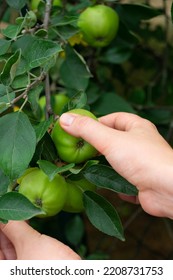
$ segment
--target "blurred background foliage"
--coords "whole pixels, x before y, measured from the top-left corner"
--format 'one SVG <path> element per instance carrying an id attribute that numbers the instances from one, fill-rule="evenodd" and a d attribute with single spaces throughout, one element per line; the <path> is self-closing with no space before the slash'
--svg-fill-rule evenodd
<path id="1" fill-rule="evenodd" d="M 119 1 L 95 1 L 95 3 L 100 3 L 104 2 L 116 8 L 120 18 L 120 26 L 118 35 L 107 48 L 95 49 L 89 46 L 78 37 L 72 27 L 69 29 L 63 27 L 59 29 L 61 34 L 70 38 L 70 43 L 74 48 L 85 60 L 89 68 L 92 75 L 86 88 L 86 92 L 90 109 L 98 116 L 114 112 L 123 111 L 135 113 L 152 121 L 168 142 L 173 146 L 173 33 L 171 9 L 172 0 L 121 0 Z M 85 258 L 92 259 L 173 259 L 173 225 L 171 220 L 152 217 L 143 212 L 140 206 L 129 204 L 118 199 L 105 191 L 100 191 L 109 198 L 119 211 L 124 225 L 126 241 L 122 242 L 101 233 L 91 226 L 84 214 L 73 214 L 61 213 L 57 216 L 50 219 L 42 220 L 35 218 L 31 221 L 32 225 L 42 232 L 57 238 L 68 244 L 78 252 Z M 14 23 L 17 11 L 8 7 L 6 1 L 0 0 L 0 28 L 3 29 L 10 23 Z M 62 89 L 64 85 L 61 79 L 59 69 L 65 54 L 62 52 L 54 67 L 50 69 L 51 87 L 53 91 Z M 72 12 L 73 3 L 78 4 L 78 9 L 83 9 L 91 1 L 64 1 L 65 4 L 70 3 Z M 67 89 L 68 95 L 72 96 L 74 92 L 72 89 Z M 124 6 L 118 4 L 127 4 Z"/>

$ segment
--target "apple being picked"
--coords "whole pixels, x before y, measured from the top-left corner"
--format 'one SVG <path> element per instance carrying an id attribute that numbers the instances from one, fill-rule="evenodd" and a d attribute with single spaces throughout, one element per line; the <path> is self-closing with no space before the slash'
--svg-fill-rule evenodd
<path id="1" fill-rule="evenodd" d="M 105 5 L 97 5 L 86 8 L 80 15 L 78 21 L 78 26 L 83 35 L 84 40 L 90 45 L 94 47 L 104 47 L 110 44 L 110 43 L 115 37 L 117 33 L 119 25 L 119 17 L 116 11 L 112 9 L 112 8 Z"/>
<path id="2" fill-rule="evenodd" d="M 81 163 L 86 161 L 90 159 L 95 156 L 96 156 L 97 152 L 97 150 L 91 145 L 81 138 L 75 137 L 71 135 L 64 131 L 60 125 L 59 120 L 57 120 L 52 130 L 51 136 L 56 148 L 60 158 L 64 161 L 68 163 Z M 67 112 L 71 113 L 87 116 L 96 120 L 98 119 L 89 111 L 82 109 L 74 109 Z"/>

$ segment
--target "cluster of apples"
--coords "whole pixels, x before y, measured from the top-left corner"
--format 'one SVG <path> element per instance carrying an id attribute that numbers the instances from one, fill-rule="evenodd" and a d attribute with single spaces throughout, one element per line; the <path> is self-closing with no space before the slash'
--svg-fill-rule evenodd
<path id="1" fill-rule="evenodd" d="M 46 213 L 39 216 L 40 217 L 46 217 L 55 215 L 62 210 L 64 211 L 77 213 L 84 210 L 83 199 L 83 192 L 87 190 L 95 191 L 97 187 L 83 178 L 77 181 L 70 181 L 58 173 L 51 182 L 47 175 L 42 170 L 37 167 L 33 168 L 29 168 L 22 177 L 18 179 L 19 188 L 19 192 L 25 196 L 35 205 L 41 208 Z M 119 17 L 115 10 L 108 6 L 99 4 L 86 8 L 79 16 L 77 24 L 83 38 L 90 46 L 97 47 L 104 47 L 110 44 L 117 34 L 119 23 Z M 71 163 L 80 164 L 96 156 L 97 150 L 84 140 L 73 136 L 64 131 L 60 125 L 59 120 L 57 120 L 54 125 L 51 136 L 57 150 L 60 159 L 65 163 Z M 60 115 L 64 106 L 68 103 L 69 99 L 67 95 L 62 92 L 51 96 L 51 104 L 53 111 L 56 115 Z M 70 111 L 72 113 L 88 116 L 96 120 L 98 119 L 89 111 L 81 109 L 75 109 Z M 45 96 L 40 98 L 39 103 L 41 111 L 41 120 L 44 120 L 45 114 L 46 101 Z M 33 0 L 31 3 L 31 9 L 36 11 L 41 0 Z M 53 0 L 53 6 L 62 6 L 61 0 Z"/>
<path id="2" fill-rule="evenodd" d="M 55 215 L 61 211 L 71 212 L 76 213 L 84 211 L 83 198 L 83 192 L 87 190 L 95 191 L 97 187 L 84 178 L 74 181 L 67 179 L 58 173 L 51 182 L 48 177 L 39 167 L 28 168 L 22 176 L 17 181 L 19 185 L 19 192 L 29 199 L 34 205 L 41 208 L 45 213 L 38 216 L 41 217 L 46 217 Z M 63 163 L 70 163 L 72 162 L 77 164 L 82 163 L 95 156 L 97 152 L 96 149 L 82 139 L 70 135 L 63 130 L 60 125 L 59 120 L 57 120 L 54 125 L 51 134 L 52 139 L 54 143 L 60 158 Z M 67 103 L 69 99 L 68 96 L 63 93 L 52 95 L 52 107 L 55 114 L 60 114 L 63 108 Z M 68 112 L 85 115 L 95 119 L 97 118 L 89 111 L 82 109 L 75 109 Z M 40 108 L 42 112 L 42 119 L 44 118 L 45 104 L 46 104 L 45 95 L 39 99 Z"/>
<path id="3" fill-rule="evenodd" d="M 73 181 L 67 180 L 61 175 L 57 174 L 51 182 L 48 177 L 42 170 L 37 167 L 27 169 L 25 173 L 22 177 L 18 179 L 19 188 L 19 192 L 29 199 L 34 205 L 42 209 L 45 214 L 38 215 L 38 217 L 43 218 L 53 216 L 57 214 L 61 211 L 64 211 L 72 213 L 78 213 L 84 211 L 83 196 L 83 192 L 87 190 L 96 191 L 96 186 L 89 182 L 84 178 L 77 181 Z"/>
<path id="4" fill-rule="evenodd" d="M 80 13 L 77 21 L 77 25 L 81 34 L 82 34 L 83 38 L 88 44 L 89 45 L 93 47 L 104 47 L 110 44 L 112 40 L 116 37 L 118 31 L 119 25 L 119 16 L 117 12 L 112 8 L 106 5 L 100 4 L 96 5 L 90 6 Z M 31 3 L 31 10 L 36 11 L 37 11 L 38 8 L 41 1 L 42 0 L 32 0 Z M 62 0 L 53 0 L 53 4 L 52 2 L 53 7 L 57 7 L 61 8 L 62 6 Z"/>

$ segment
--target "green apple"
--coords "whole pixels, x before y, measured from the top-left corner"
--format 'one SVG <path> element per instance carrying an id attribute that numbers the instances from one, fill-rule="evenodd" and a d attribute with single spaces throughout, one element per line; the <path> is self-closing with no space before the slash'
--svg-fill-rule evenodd
<path id="1" fill-rule="evenodd" d="M 48 177 L 41 169 L 37 168 L 31 168 L 28 170 L 26 170 L 25 174 L 20 178 L 18 179 L 19 187 L 18 191 L 26 197 L 36 206 L 41 208 L 45 213 L 37 216 L 41 218 L 57 215 L 55 214 L 59 213 L 61 211 L 64 205 L 66 199 L 67 191 L 67 185 L 65 179 L 61 175 L 57 174 L 51 182 Z"/>
<path id="2" fill-rule="evenodd" d="M 87 190 L 94 191 L 96 190 L 96 186 L 85 179 L 80 179 L 82 180 L 74 181 L 67 181 L 67 195 L 65 203 L 63 209 L 64 211 L 74 213 L 79 213 L 83 211 L 84 210 L 83 197 L 83 192 Z"/>
<path id="3" fill-rule="evenodd" d="M 40 1 L 43 2 L 45 1 L 37 0 L 31 0 L 31 2 L 30 6 L 31 10 L 36 11 L 38 8 L 38 4 L 39 6 Z"/>
<path id="4" fill-rule="evenodd" d="M 68 102 L 69 101 L 69 97 L 64 93 L 62 92 L 63 93 L 59 93 L 51 95 L 51 104 L 53 112 L 57 115 L 60 115 L 64 107 Z M 39 100 L 39 104 L 41 111 L 41 120 L 44 120 L 45 118 L 46 102 L 46 98 L 45 96 L 41 96 Z"/>
<path id="5" fill-rule="evenodd" d="M 43 0 L 31 0 L 31 8 L 33 11 L 38 9 L 38 6 L 40 2 L 46 2 Z M 60 0 L 53 0 L 52 6 L 53 4 L 53 6 L 57 6 L 61 7 L 62 5 L 62 1 Z"/>
<path id="6" fill-rule="evenodd" d="M 97 5 L 86 8 L 80 15 L 78 21 L 78 26 L 83 35 L 84 40 L 90 45 L 94 47 L 104 47 L 110 44 L 110 43 L 115 37 L 117 33 L 119 25 L 119 17 L 116 11 L 110 7 L 103 5 L 99 4 L 101 5 Z"/>
<path id="7" fill-rule="evenodd" d="M 59 120 L 57 120 L 52 130 L 51 136 L 56 148 L 60 158 L 64 161 L 68 163 L 81 163 L 86 161 L 90 159 L 95 156 L 96 156 L 97 152 L 97 150 L 91 145 L 85 141 L 81 138 L 75 137 L 71 135 L 64 131 L 60 125 Z M 89 111 L 82 109 L 74 109 L 67 112 L 87 116 L 96 120 L 98 119 Z"/>
<path id="8" fill-rule="evenodd" d="M 62 7 L 62 0 L 53 0 L 53 6 L 57 6 Z"/>

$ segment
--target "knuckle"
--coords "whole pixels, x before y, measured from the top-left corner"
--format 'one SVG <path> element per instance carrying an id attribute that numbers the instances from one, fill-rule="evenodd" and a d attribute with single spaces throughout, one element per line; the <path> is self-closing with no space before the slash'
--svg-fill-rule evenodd
<path id="1" fill-rule="evenodd" d="M 155 124 L 148 120 L 147 119 L 143 119 L 143 124 L 149 128 L 156 129 L 157 129 L 155 125 Z"/>
<path id="2" fill-rule="evenodd" d="M 77 118 L 76 119 L 75 125 L 76 125 L 80 128 L 84 128 L 88 127 L 91 121 L 91 118 L 84 116 L 80 116 Z"/>

